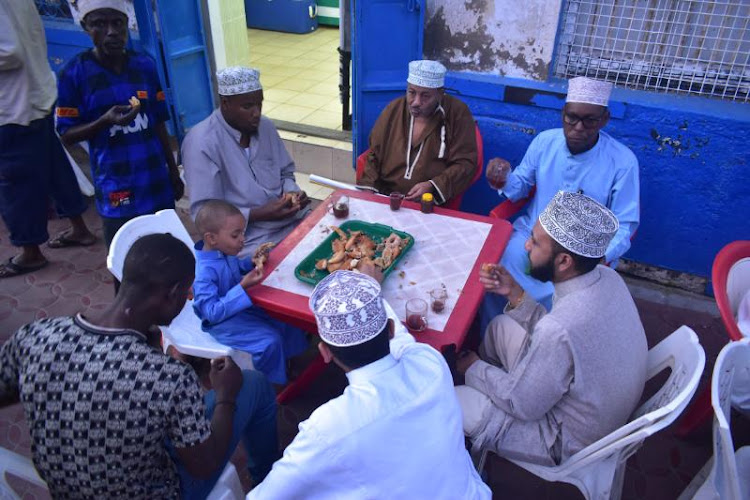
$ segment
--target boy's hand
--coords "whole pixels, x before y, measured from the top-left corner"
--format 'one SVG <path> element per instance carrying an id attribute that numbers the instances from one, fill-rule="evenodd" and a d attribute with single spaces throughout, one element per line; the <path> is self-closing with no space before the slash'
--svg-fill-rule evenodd
<path id="1" fill-rule="evenodd" d="M 118 125 L 122 126 L 130 124 L 138 113 L 141 107 L 134 108 L 129 105 L 114 105 L 101 117 L 105 122 L 111 125 Z"/>
<path id="2" fill-rule="evenodd" d="M 243 277 L 240 283 L 243 289 L 247 290 L 249 288 L 256 285 L 262 281 L 263 277 L 263 270 L 256 268 L 254 268 Z"/>

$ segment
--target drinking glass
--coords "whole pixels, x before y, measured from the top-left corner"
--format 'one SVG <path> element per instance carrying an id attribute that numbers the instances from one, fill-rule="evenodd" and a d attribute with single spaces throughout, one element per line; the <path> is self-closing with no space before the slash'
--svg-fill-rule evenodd
<path id="1" fill-rule="evenodd" d="M 408 329 L 412 332 L 422 332 L 428 327 L 427 313 L 428 305 L 425 300 L 417 298 L 407 300 L 406 305 L 406 324 Z"/>

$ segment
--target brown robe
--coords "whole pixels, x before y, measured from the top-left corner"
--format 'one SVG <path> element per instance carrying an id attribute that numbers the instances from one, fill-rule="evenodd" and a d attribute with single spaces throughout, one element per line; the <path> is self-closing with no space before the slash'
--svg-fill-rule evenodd
<path id="1" fill-rule="evenodd" d="M 477 151 L 474 120 L 467 106 L 455 97 L 444 95 L 441 102 L 446 116 L 438 110 L 431 116 L 421 136 L 412 142 L 411 161 L 415 159 L 422 143 L 424 147 L 410 179 L 405 179 L 406 167 L 406 152 L 411 116 L 404 96 L 394 100 L 381 113 L 370 134 L 370 148 L 363 175 L 358 181 L 359 185 L 375 187 L 380 193 L 387 194 L 396 191 L 406 194 L 418 182 L 432 181 L 434 188 L 435 200 L 441 204 L 460 194 L 469 187 L 477 169 Z M 441 142 L 441 126 L 445 121 L 445 152 L 442 158 L 438 158 Z"/>

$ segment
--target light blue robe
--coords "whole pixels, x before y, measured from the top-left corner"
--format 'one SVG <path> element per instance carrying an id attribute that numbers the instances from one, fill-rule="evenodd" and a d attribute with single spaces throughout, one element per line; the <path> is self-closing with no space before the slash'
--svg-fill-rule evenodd
<path id="1" fill-rule="evenodd" d="M 276 384 L 283 384 L 287 382 L 285 362 L 289 358 L 304 352 L 308 344 L 303 331 L 272 318 L 259 307 L 254 306 L 250 298 L 240 284 L 242 276 L 254 268 L 250 258 L 240 259 L 234 256 L 228 256 L 217 250 L 204 251 L 202 241 L 195 245 L 196 265 L 196 275 L 193 287 L 194 291 L 194 309 L 196 314 L 202 321 L 204 331 L 208 332 L 219 342 L 230 347 L 251 353 L 255 368 L 265 374 L 270 381 Z"/>
<path id="2" fill-rule="evenodd" d="M 640 214 L 638 161 L 632 151 L 605 132 L 600 131 L 599 139 L 593 149 L 574 156 L 568 149 L 562 128 L 541 132 L 531 143 L 522 161 L 511 173 L 504 188 L 498 192 L 514 202 L 525 197 L 535 185 L 536 193 L 513 224 L 514 230 L 501 262 L 529 295 L 550 310 L 554 288 L 551 282 L 543 283 L 528 276 L 528 255 L 524 246 L 539 215 L 558 191 L 581 192 L 608 207 L 618 219 L 621 226 L 606 250 L 605 261 L 615 268 L 618 259 L 630 248 L 630 239 L 638 227 Z M 488 322 L 496 315 L 502 313 L 505 301 L 501 296 L 487 295 L 481 307 L 482 333 Z"/>

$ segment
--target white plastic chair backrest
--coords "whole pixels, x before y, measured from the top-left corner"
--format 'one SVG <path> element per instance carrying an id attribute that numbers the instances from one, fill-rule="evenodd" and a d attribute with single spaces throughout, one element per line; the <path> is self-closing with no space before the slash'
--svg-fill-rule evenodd
<path id="1" fill-rule="evenodd" d="M 184 242 L 190 250 L 194 252 L 194 244 L 189 234 L 174 209 L 167 209 L 156 213 L 137 217 L 125 223 L 115 235 L 111 243 L 107 260 L 107 266 L 109 270 L 118 280 L 122 280 L 122 273 L 125 257 L 135 241 L 144 236 L 157 233 L 169 233 Z"/>
<path id="2" fill-rule="evenodd" d="M 616 449 L 632 445 L 637 445 L 647 437 L 669 425 L 678 417 L 688 404 L 698 386 L 705 364 L 705 354 L 694 331 L 686 326 L 682 326 L 648 351 L 647 380 L 652 378 L 666 368 L 670 368 L 671 372 L 667 380 L 658 392 L 636 410 L 628 423 L 570 457 L 561 467 L 576 468 L 609 455 Z"/>
<path id="3" fill-rule="evenodd" d="M 731 342 L 724 347 L 720 353 L 715 364 L 711 382 L 711 398 L 715 416 L 713 430 L 714 462 L 712 475 L 714 486 L 721 499 L 739 500 L 743 498 L 740 485 L 733 441 L 730 428 L 732 394 L 738 380 L 750 380 L 747 373 L 750 369 L 750 338 L 746 338 L 739 341 Z M 750 491 L 745 493 L 750 496 Z"/>
<path id="4" fill-rule="evenodd" d="M 226 466 L 220 477 L 212 490 L 206 498 L 206 500 L 243 500 L 245 496 L 243 488 L 235 468 L 230 461 Z"/>
<path id="5" fill-rule="evenodd" d="M 166 343 L 175 345 L 182 354 L 212 359 L 223 356 L 234 356 L 231 348 L 218 342 L 209 334 L 202 330 L 201 321 L 193 310 L 193 300 L 188 300 L 178 315 L 169 325 L 162 325 L 161 329 Z"/>
<path id="6" fill-rule="evenodd" d="M 733 316 L 736 318 L 739 305 L 741 300 L 750 288 L 750 256 L 737 261 L 730 269 L 727 279 L 727 293 Z"/>
<path id="7" fill-rule="evenodd" d="M 39 476 L 31 460 L 26 457 L 13 452 L 4 448 L 0 448 L 0 498 L 5 499 L 21 499 L 10 486 L 7 481 L 8 474 L 18 477 L 28 482 L 46 489 L 46 484 Z"/>

